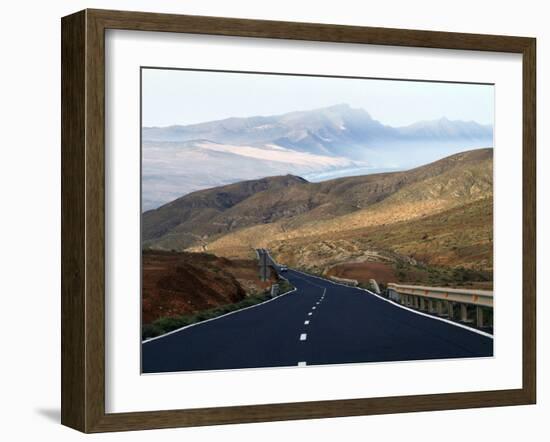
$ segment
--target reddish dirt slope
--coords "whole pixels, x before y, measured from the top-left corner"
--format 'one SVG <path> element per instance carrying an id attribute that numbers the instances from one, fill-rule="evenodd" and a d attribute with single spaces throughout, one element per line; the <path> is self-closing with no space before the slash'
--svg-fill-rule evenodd
<path id="1" fill-rule="evenodd" d="M 334 276 L 342 278 L 357 280 L 359 282 L 368 283 L 370 279 L 374 279 L 380 283 L 385 283 L 395 281 L 396 277 L 393 266 L 389 263 L 371 262 L 365 262 L 361 263 L 350 263 L 337 265 L 331 268 L 327 272 L 327 276 Z"/>
<path id="2" fill-rule="evenodd" d="M 231 260 L 202 253 L 179 253 L 156 251 L 143 251 L 142 324 L 150 323 L 159 318 L 194 313 L 207 309 L 239 301 L 251 294 L 260 292 L 271 285 L 273 281 L 261 282 L 258 278 L 258 268 L 255 260 Z"/>

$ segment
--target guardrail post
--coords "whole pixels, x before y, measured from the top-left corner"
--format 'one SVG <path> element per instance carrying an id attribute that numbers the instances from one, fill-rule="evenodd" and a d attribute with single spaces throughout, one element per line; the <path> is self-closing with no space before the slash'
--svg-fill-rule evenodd
<path id="1" fill-rule="evenodd" d="M 477 306 L 476 309 L 476 323 L 477 327 L 483 327 L 484 323 L 484 315 L 483 308 L 479 306 Z"/>
<path id="2" fill-rule="evenodd" d="M 436 300 L 436 304 L 437 312 L 438 316 L 442 316 L 443 314 L 443 305 L 442 301 L 438 300 L 437 302 Z"/>
<path id="3" fill-rule="evenodd" d="M 467 305 L 465 304 L 460 304 L 461 314 L 460 319 L 461 317 L 461 321 L 466 322 L 468 321 L 467 309 Z"/>
<path id="4" fill-rule="evenodd" d="M 373 291 L 377 294 L 381 294 L 381 291 L 377 282 L 375 279 L 370 279 L 369 282 Z"/>
<path id="5" fill-rule="evenodd" d="M 453 319 L 454 317 L 454 306 L 452 302 L 448 301 L 447 300 L 447 305 L 448 317 L 449 319 Z"/>

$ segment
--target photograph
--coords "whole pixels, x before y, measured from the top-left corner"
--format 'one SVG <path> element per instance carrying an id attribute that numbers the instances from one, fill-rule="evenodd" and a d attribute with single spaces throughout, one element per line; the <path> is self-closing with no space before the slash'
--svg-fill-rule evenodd
<path id="1" fill-rule="evenodd" d="M 281 368 L 306 369 L 310 366 L 493 357 L 493 177 L 495 86 L 491 83 L 468 83 L 283 73 L 209 70 L 141 66 L 141 374 L 220 370 Z"/>

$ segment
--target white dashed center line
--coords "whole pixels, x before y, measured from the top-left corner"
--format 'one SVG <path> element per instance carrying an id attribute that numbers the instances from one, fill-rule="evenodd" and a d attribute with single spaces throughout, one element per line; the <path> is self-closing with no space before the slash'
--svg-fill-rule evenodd
<path id="1" fill-rule="evenodd" d="M 310 321 L 308 320 L 307 319 L 304 323 L 304 325 L 309 325 Z"/>
<path id="2" fill-rule="evenodd" d="M 315 305 L 313 308 L 312 306 L 312 310 L 315 310 L 316 309 Z"/>
<path id="3" fill-rule="evenodd" d="M 309 311 L 308 316 L 311 316 L 312 314 L 312 312 L 310 312 Z"/>
<path id="4" fill-rule="evenodd" d="M 302 333 L 300 336 L 300 341 L 305 341 L 307 339 L 307 335 L 306 333 Z"/>

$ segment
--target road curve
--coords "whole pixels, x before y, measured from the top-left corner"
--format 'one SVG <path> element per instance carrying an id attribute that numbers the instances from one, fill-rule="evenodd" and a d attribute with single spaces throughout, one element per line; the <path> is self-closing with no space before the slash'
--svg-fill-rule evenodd
<path id="1" fill-rule="evenodd" d="M 361 289 L 344 286 L 290 269 L 283 275 L 296 287 L 296 291 L 250 308 L 235 312 L 219 318 L 191 326 L 142 344 L 142 373 L 153 373 L 198 370 L 210 370 L 328 364 L 374 362 L 475 357 L 488 357 L 493 355 L 493 339 L 454 325 L 404 309 Z"/>

